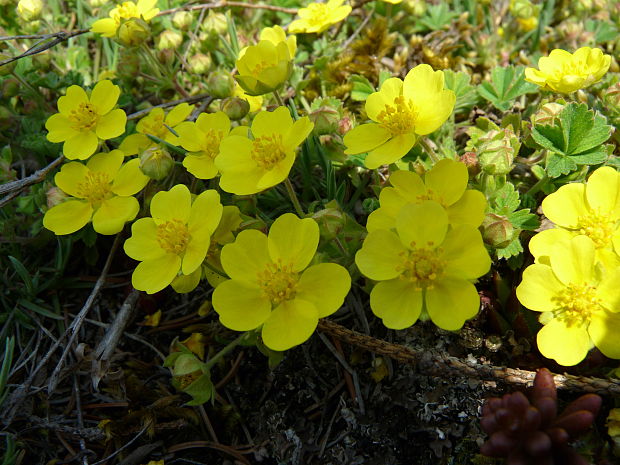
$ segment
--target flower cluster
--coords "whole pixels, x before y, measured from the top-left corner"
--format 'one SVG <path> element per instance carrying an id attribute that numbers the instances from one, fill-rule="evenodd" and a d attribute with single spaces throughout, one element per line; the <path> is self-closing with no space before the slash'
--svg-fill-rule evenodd
<path id="1" fill-rule="evenodd" d="M 116 36 L 119 28 L 124 21 L 136 18 L 148 22 L 159 13 L 159 9 L 155 7 L 157 0 L 138 0 L 138 2 L 126 1 L 117 6 L 110 11 L 109 17 L 95 21 L 91 27 L 92 32 L 100 33 L 104 37 L 110 38 Z"/>
<path id="2" fill-rule="evenodd" d="M 618 257 L 620 212 L 620 174 L 611 167 L 601 167 L 592 174 L 586 183 L 573 183 L 563 186 L 544 200 L 542 206 L 544 214 L 556 224 L 555 228 L 542 231 L 531 239 L 530 248 L 536 262 L 524 271 L 523 280 L 517 288 L 517 296 L 523 305 L 532 310 L 542 312 L 540 319 L 544 326 L 537 335 L 538 348 L 543 355 L 563 365 L 574 365 L 582 361 L 594 345 L 609 358 L 620 358 L 620 340 L 617 336 L 620 326 L 620 299 L 617 292 L 617 287 L 620 280 L 620 257 Z"/>

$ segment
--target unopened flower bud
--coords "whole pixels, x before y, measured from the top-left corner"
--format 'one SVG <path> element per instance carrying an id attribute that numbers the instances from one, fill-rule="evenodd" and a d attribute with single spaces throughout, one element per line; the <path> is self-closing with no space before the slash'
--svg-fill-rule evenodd
<path id="1" fill-rule="evenodd" d="M 120 43 L 128 47 L 135 47 L 140 45 L 146 41 L 151 35 L 150 28 L 146 22 L 140 18 L 129 18 L 120 25 L 117 31 L 117 36 Z"/>
<path id="2" fill-rule="evenodd" d="M 173 62 L 175 58 L 175 50 L 173 49 L 165 49 L 157 52 L 157 58 L 159 62 L 165 65 L 171 65 Z"/>
<path id="3" fill-rule="evenodd" d="M 490 174 L 507 174 L 512 170 L 514 158 L 520 147 L 520 141 L 510 127 L 497 130 L 491 130 L 479 138 L 475 146 L 479 164 L 482 170 Z"/>
<path id="4" fill-rule="evenodd" d="M 189 30 L 193 21 L 193 16 L 190 12 L 186 11 L 179 11 L 173 15 L 172 20 L 173 25 L 179 29 L 185 31 Z"/>
<path id="5" fill-rule="evenodd" d="M 460 161 L 466 165 L 470 178 L 474 177 L 480 173 L 481 169 L 476 152 L 466 152 L 460 157 Z"/>
<path id="6" fill-rule="evenodd" d="M 51 208 L 65 201 L 68 197 L 64 192 L 57 187 L 52 187 L 46 192 L 47 208 Z"/>
<path id="7" fill-rule="evenodd" d="M 245 117 L 248 113 L 250 109 L 250 105 L 247 100 L 237 97 L 229 97 L 221 101 L 221 109 L 232 121 L 237 121 Z"/>
<path id="8" fill-rule="evenodd" d="M 158 146 L 154 146 L 148 148 L 140 154 L 140 168 L 143 173 L 152 179 L 157 180 L 162 180 L 167 176 L 174 166 L 174 161 L 168 151 Z"/>
<path id="9" fill-rule="evenodd" d="M 494 248 L 503 248 L 509 245 L 513 238 L 515 230 L 512 224 L 507 217 L 493 213 L 487 213 L 482 224 L 482 234 L 484 242 Z"/>
<path id="10" fill-rule="evenodd" d="M 159 50 L 176 49 L 182 44 L 183 40 L 183 36 L 178 32 L 170 30 L 165 30 L 158 36 L 157 43 L 157 49 Z"/>
<path id="11" fill-rule="evenodd" d="M 223 99 L 232 96 L 235 88 L 235 82 L 232 76 L 227 72 L 223 70 L 217 70 L 211 73 L 210 73 L 206 81 L 206 89 L 208 94 L 215 98 Z"/>
<path id="12" fill-rule="evenodd" d="M 226 33 L 228 27 L 227 22 L 226 16 L 222 13 L 215 12 L 214 10 L 210 10 L 206 18 L 203 22 L 201 26 L 202 30 L 208 33 L 213 33 L 217 35 L 221 35 Z"/>
<path id="13" fill-rule="evenodd" d="M 17 61 L 13 61 L 11 62 L 0 66 L 0 76 L 5 76 L 11 74 L 15 68 Z M 8 59 L 12 58 L 11 56 L 3 53 L 0 53 L 0 62 L 6 61 Z"/>
<path id="14" fill-rule="evenodd" d="M 189 71 L 196 74 L 205 74 L 209 71 L 212 62 L 210 56 L 202 53 L 198 53 L 190 57 L 188 61 Z"/>
<path id="15" fill-rule="evenodd" d="M 551 102 L 543 105 L 536 113 L 532 115 L 531 119 L 532 125 L 555 125 L 559 118 L 560 113 L 561 113 L 565 106 L 559 103 Z"/>
<path id="16" fill-rule="evenodd" d="M 17 12 L 19 17 L 23 20 L 27 22 L 35 20 L 39 18 L 41 14 L 43 7 L 43 0 L 19 0 L 17 7 Z"/>
<path id="17" fill-rule="evenodd" d="M 309 119 L 314 123 L 313 133 L 318 136 L 335 133 L 339 129 L 340 119 L 340 113 L 335 109 L 328 106 L 323 106 L 308 114 Z"/>
<path id="18" fill-rule="evenodd" d="M 344 227 L 345 219 L 343 212 L 336 208 L 326 208 L 315 213 L 312 217 L 319 225 L 319 229 L 321 237 L 328 241 L 333 240 L 341 233 Z"/>
<path id="19" fill-rule="evenodd" d="M 32 57 L 32 61 L 33 65 L 37 70 L 42 71 L 48 71 L 51 66 L 51 55 L 48 51 L 43 53 L 37 54 Z"/>
<path id="20" fill-rule="evenodd" d="M 346 116 L 339 121 L 338 126 L 338 133 L 342 135 L 346 134 L 346 133 L 352 129 L 353 125 L 350 117 Z"/>
<path id="21" fill-rule="evenodd" d="M 613 114 L 620 115 L 620 82 L 617 82 L 609 87 L 603 94 L 603 98 L 605 105 Z"/>

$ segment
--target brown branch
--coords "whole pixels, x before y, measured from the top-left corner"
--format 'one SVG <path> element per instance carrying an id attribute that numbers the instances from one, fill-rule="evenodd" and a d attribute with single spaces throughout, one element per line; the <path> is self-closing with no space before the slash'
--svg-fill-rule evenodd
<path id="1" fill-rule="evenodd" d="M 31 175 L 19 180 L 13 181 L 0 185 L 0 195 L 9 194 L 4 199 L 0 200 L 0 207 L 7 203 L 7 202 L 13 198 L 10 194 L 14 193 L 19 193 L 27 187 L 42 181 L 46 178 L 47 174 L 61 164 L 65 157 L 60 156 L 44 168 L 37 171 Z"/>
<path id="2" fill-rule="evenodd" d="M 12 36 L 0 37 L 0 40 L 11 40 L 33 38 L 38 38 L 42 40 L 40 41 L 23 53 L 19 55 L 0 62 L 0 67 L 18 60 L 25 57 L 41 53 L 51 48 L 60 43 L 90 31 L 90 29 L 81 29 L 68 32 L 63 31 L 47 34 L 36 36 L 38 35 L 30 36 Z M 47 40 L 49 39 L 53 39 L 43 45 L 39 45 L 41 41 Z"/>
<path id="3" fill-rule="evenodd" d="M 319 321 L 318 329 L 350 344 L 410 365 L 415 365 L 422 374 L 449 378 L 457 376 L 520 385 L 527 385 L 533 383 L 536 372 L 484 364 L 474 361 L 464 360 L 431 350 L 420 351 L 401 345 L 390 343 L 346 328 L 330 320 L 324 319 Z M 567 375 L 554 375 L 554 380 L 558 388 L 574 392 L 585 392 L 611 396 L 620 396 L 620 382 L 598 378 L 585 377 L 566 374 Z"/>
<path id="4" fill-rule="evenodd" d="M 148 108 L 143 110 L 138 111 L 127 116 L 127 119 L 130 120 L 136 119 L 146 115 L 154 108 L 168 108 L 183 103 L 189 103 L 191 104 L 196 103 L 202 100 L 207 100 L 209 103 L 214 99 L 207 94 L 200 94 L 202 95 L 192 96 L 164 103 L 154 106 Z"/>
<path id="5" fill-rule="evenodd" d="M 293 15 L 297 14 L 298 10 L 297 8 L 288 8 L 270 5 L 260 4 L 252 4 L 243 2 L 222 0 L 218 2 L 193 5 L 187 5 L 180 7 L 162 11 L 157 15 L 159 16 L 166 15 L 181 11 L 203 10 L 208 9 L 215 9 L 229 7 L 238 7 L 250 9 L 260 9 L 285 13 Z"/>

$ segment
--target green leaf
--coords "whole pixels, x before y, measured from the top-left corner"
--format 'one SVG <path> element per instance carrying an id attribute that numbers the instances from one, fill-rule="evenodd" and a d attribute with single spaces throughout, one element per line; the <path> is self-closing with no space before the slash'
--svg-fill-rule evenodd
<path id="1" fill-rule="evenodd" d="M 577 164 L 571 157 L 558 153 L 550 153 L 547 158 L 547 172 L 550 178 L 556 178 L 562 175 L 566 175 L 577 168 Z"/>
<path id="2" fill-rule="evenodd" d="M 354 74 L 349 77 L 349 81 L 352 83 L 353 87 L 351 93 L 351 99 L 357 101 L 365 101 L 369 95 L 376 91 L 375 89 L 368 79 L 363 76 Z"/>
<path id="3" fill-rule="evenodd" d="M 512 225 L 516 228 L 524 230 L 533 230 L 537 229 L 540 225 L 537 215 L 531 213 L 529 209 L 522 209 L 517 211 L 507 216 Z"/>
<path id="4" fill-rule="evenodd" d="M 501 111 L 507 111 L 512 108 L 515 99 L 522 95 L 529 93 L 536 92 L 539 87 L 524 80 L 524 74 L 525 67 L 521 66 L 517 67 L 511 66 L 507 67 L 497 67 L 493 69 L 491 77 L 491 82 L 483 82 L 478 88 L 478 93 L 487 100 L 494 106 Z"/>
<path id="5" fill-rule="evenodd" d="M 459 14 L 451 10 L 447 3 L 442 2 L 436 5 L 430 5 L 427 9 L 425 14 L 419 21 L 418 30 L 429 30 L 434 31 L 443 29 L 449 26 L 452 21 L 452 19 L 457 17 Z"/>
<path id="6" fill-rule="evenodd" d="M 478 95 L 475 87 L 470 84 L 471 76 L 464 72 L 455 72 L 449 69 L 444 71 L 445 87 L 453 91 L 456 96 L 456 100 L 454 109 L 454 113 L 458 113 L 463 111 L 467 111 L 473 107 L 478 101 Z"/>
<path id="7" fill-rule="evenodd" d="M 20 277 L 26 288 L 27 293 L 30 295 L 34 295 L 34 288 L 30 274 L 21 262 L 16 258 L 12 256 L 8 256 L 8 257 L 12 264 L 14 269 Z"/>
<path id="8" fill-rule="evenodd" d="M 211 400 L 215 393 L 214 385 L 211 381 L 209 373 L 205 373 L 182 390 L 194 398 L 186 404 L 189 406 L 195 406 L 203 404 Z"/>
<path id="9" fill-rule="evenodd" d="M 523 248 L 518 236 L 518 235 L 511 241 L 509 245 L 504 248 L 500 249 L 496 249 L 497 257 L 501 259 L 502 258 L 507 259 L 511 257 L 516 256 L 522 252 L 523 252 Z"/>

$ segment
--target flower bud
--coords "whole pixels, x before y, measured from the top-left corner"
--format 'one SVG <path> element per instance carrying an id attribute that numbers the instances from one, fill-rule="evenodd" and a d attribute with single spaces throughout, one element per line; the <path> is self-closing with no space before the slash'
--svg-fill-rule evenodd
<path id="1" fill-rule="evenodd" d="M 43 0 L 20 0 L 17 6 L 17 12 L 19 17 L 23 20 L 27 22 L 35 20 L 39 18 L 41 14 L 43 7 Z"/>
<path id="2" fill-rule="evenodd" d="M 13 61 L 11 62 L 0 66 L 0 76 L 5 76 L 11 74 L 14 70 L 17 64 L 17 61 Z M 0 54 L 0 62 L 7 61 L 5 60 L 9 59 L 13 57 L 7 54 L 1 53 Z"/>
<path id="3" fill-rule="evenodd" d="M 174 62 L 175 56 L 175 50 L 173 49 L 166 49 L 158 51 L 156 55 L 159 62 L 165 65 L 170 65 Z"/>
<path id="4" fill-rule="evenodd" d="M 479 163 L 483 171 L 490 174 L 507 174 L 512 170 L 514 158 L 520 147 L 520 141 L 510 127 L 497 130 L 490 130 L 479 138 L 475 145 L 475 150 L 477 154 Z"/>
<path id="5" fill-rule="evenodd" d="M 57 187 L 52 187 L 47 190 L 46 194 L 47 208 L 51 208 L 65 201 L 68 197 L 64 192 Z"/>
<path id="6" fill-rule="evenodd" d="M 350 117 L 346 116 L 339 121 L 338 126 L 338 132 L 341 136 L 345 134 L 352 129 L 353 125 Z"/>
<path id="7" fill-rule="evenodd" d="M 422 16 L 426 12 L 427 6 L 425 0 L 405 0 L 403 3 L 404 8 L 410 13 L 415 16 Z"/>
<path id="8" fill-rule="evenodd" d="M 229 97 L 221 101 L 221 109 L 232 121 L 237 121 L 245 117 L 248 113 L 250 109 L 250 105 L 247 100 L 237 97 Z"/>
<path id="9" fill-rule="evenodd" d="M 320 107 L 308 114 L 309 119 L 314 123 L 313 133 L 318 136 L 335 133 L 339 129 L 340 117 L 338 110 L 326 105 Z"/>
<path id="10" fill-rule="evenodd" d="M 513 238 L 515 230 L 512 224 L 507 217 L 493 213 L 487 213 L 481 226 L 482 230 L 482 236 L 485 243 L 495 248 L 503 248 L 509 245 Z"/>
<path id="11" fill-rule="evenodd" d="M 42 71 L 48 71 L 51 66 L 51 55 L 48 51 L 43 53 L 37 54 L 32 57 L 32 61 L 33 65 L 37 70 Z"/>
<path id="12" fill-rule="evenodd" d="M 174 161 L 168 151 L 158 146 L 152 146 L 143 151 L 140 155 L 140 168 L 143 173 L 152 179 L 157 180 L 162 180 L 167 176 L 174 166 Z"/>
<path id="13" fill-rule="evenodd" d="M 617 82 L 606 89 L 603 94 L 603 98 L 605 106 L 613 115 L 620 115 L 620 82 Z"/>
<path id="14" fill-rule="evenodd" d="M 201 26 L 202 30 L 208 33 L 213 33 L 217 35 L 221 35 L 226 33 L 228 27 L 227 23 L 227 19 L 225 14 L 216 12 L 214 10 L 210 10 L 206 18 L 203 22 Z"/>
<path id="15" fill-rule="evenodd" d="M 476 152 L 466 152 L 460 157 L 460 161 L 466 165 L 470 179 L 474 177 L 480 173 L 481 169 Z"/>
<path id="16" fill-rule="evenodd" d="M 209 74 L 209 75 L 206 81 L 206 89 L 208 94 L 215 98 L 221 98 L 221 99 L 232 96 L 235 88 L 235 82 L 232 76 L 227 72 L 223 70 L 217 70 Z"/>
<path id="17" fill-rule="evenodd" d="M 186 11 L 179 11 L 173 15 L 172 20 L 173 25 L 177 28 L 181 30 L 185 31 L 189 30 L 192 24 L 193 20 L 193 16 L 190 12 Z"/>
<path id="18" fill-rule="evenodd" d="M 346 219 L 342 211 L 336 208 L 326 208 L 313 214 L 312 218 L 318 223 L 321 237 L 329 241 L 334 240 L 343 230 Z"/>
<path id="19" fill-rule="evenodd" d="M 551 102 L 543 105 L 536 113 L 532 115 L 531 119 L 532 125 L 549 125 L 554 126 L 558 120 L 559 116 L 563 109 L 564 109 L 565 105 L 559 103 Z"/>
<path id="20" fill-rule="evenodd" d="M 170 30 L 165 30 L 158 36 L 157 43 L 157 49 L 159 50 L 176 49 L 182 44 L 183 40 L 183 36 L 178 32 Z"/>
<path id="21" fill-rule="evenodd" d="M 128 47 L 135 47 L 140 45 L 146 41 L 151 35 L 150 28 L 146 22 L 140 18 L 129 18 L 120 25 L 117 31 L 117 36 L 120 43 Z"/>
<path id="22" fill-rule="evenodd" d="M 209 71 L 212 62 L 210 56 L 202 53 L 197 53 L 188 59 L 189 71 L 195 74 L 205 74 Z"/>

